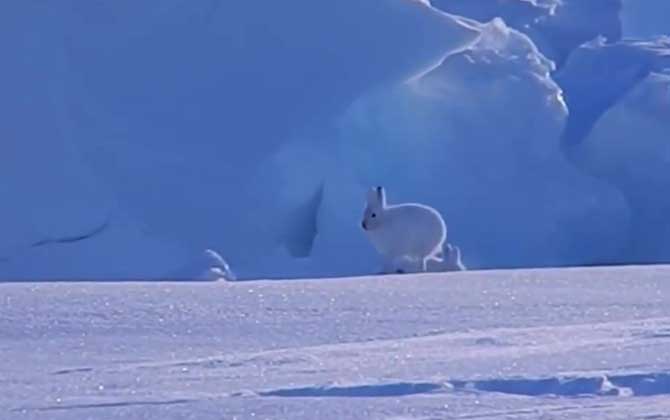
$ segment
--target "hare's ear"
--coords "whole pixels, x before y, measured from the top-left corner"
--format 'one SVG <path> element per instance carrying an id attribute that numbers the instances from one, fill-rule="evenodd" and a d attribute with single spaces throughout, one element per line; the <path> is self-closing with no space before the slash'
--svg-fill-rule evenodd
<path id="1" fill-rule="evenodd" d="M 368 206 L 373 207 L 381 206 L 380 205 L 379 198 L 377 192 L 375 188 L 370 188 L 367 193 L 367 202 Z"/>
<path id="2" fill-rule="evenodd" d="M 376 194 L 378 202 L 380 206 L 385 207 L 386 205 L 386 195 L 385 190 L 382 186 L 377 186 L 376 189 Z"/>

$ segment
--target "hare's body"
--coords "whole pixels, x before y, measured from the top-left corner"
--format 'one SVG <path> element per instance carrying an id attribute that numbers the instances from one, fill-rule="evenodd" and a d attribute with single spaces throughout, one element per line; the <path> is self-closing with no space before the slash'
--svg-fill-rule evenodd
<path id="1" fill-rule="evenodd" d="M 435 209 L 421 204 L 411 203 L 392 205 L 387 205 L 383 188 L 379 187 L 368 194 L 368 201 L 362 223 L 363 228 L 372 244 L 384 260 L 383 272 L 390 272 L 427 271 L 428 260 L 440 260 L 444 243 L 446 239 L 447 228 L 441 216 Z"/>
<path id="2" fill-rule="evenodd" d="M 368 232 L 368 237 L 377 251 L 387 260 L 404 259 L 420 263 L 423 269 L 424 259 L 438 256 L 442 249 L 442 244 L 446 238 L 446 226 L 438 212 L 431 208 L 420 204 L 409 203 L 400 205 L 387 207 L 384 222 L 384 228 Z M 413 221 L 408 224 L 408 220 Z"/>

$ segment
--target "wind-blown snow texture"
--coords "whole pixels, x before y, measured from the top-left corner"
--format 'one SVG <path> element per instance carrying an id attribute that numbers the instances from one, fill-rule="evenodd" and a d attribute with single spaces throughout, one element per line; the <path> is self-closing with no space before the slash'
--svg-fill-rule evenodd
<path id="1" fill-rule="evenodd" d="M 668 8 L 666 0 L 531 0 L 491 1 L 343 0 L 324 4 L 310 0 L 258 3 L 211 0 L 164 0 L 99 2 L 64 0 L 58 3 L 27 1 L 0 4 L 2 66 L 0 70 L 0 130 L 4 205 L 0 211 L 0 279 L 195 277 L 206 271 L 205 249 L 215 250 L 238 278 L 343 276 L 377 272 L 379 262 L 359 227 L 365 189 L 378 183 L 387 187 L 392 201 L 423 201 L 441 211 L 449 226 L 449 242 L 461 247 L 468 268 L 525 267 L 611 263 L 670 262 L 670 223 L 667 217 L 667 136 L 670 114 Z M 83 241 L 58 241 L 99 232 Z"/>
<path id="2" fill-rule="evenodd" d="M 323 280 L 181 283 L 17 283 L 0 285 L 0 346 L 3 362 L 0 366 L 0 418 L 5 419 L 246 419 L 566 419 L 667 419 L 670 412 L 670 281 L 670 266 L 650 268 L 570 269 L 474 272 Z"/>

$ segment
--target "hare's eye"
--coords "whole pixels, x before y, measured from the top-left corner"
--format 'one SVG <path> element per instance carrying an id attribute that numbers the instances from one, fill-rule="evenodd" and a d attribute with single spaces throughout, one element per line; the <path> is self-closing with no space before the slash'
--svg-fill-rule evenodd
<path id="1" fill-rule="evenodd" d="M 374 213 L 372 213 L 371 216 L 372 218 L 376 218 L 376 214 Z"/>

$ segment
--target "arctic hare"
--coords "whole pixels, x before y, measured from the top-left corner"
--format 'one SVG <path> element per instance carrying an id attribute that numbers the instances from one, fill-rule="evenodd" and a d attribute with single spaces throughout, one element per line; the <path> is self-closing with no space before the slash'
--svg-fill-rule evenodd
<path id="1" fill-rule="evenodd" d="M 447 228 L 443 218 L 435 209 L 421 204 L 407 203 L 392 205 L 387 205 L 384 187 L 377 187 L 369 190 L 367 196 L 367 203 L 361 225 L 375 248 L 381 255 L 384 260 L 383 272 L 428 271 L 428 260 L 434 260 L 441 261 L 443 245 L 446 239 Z"/>

